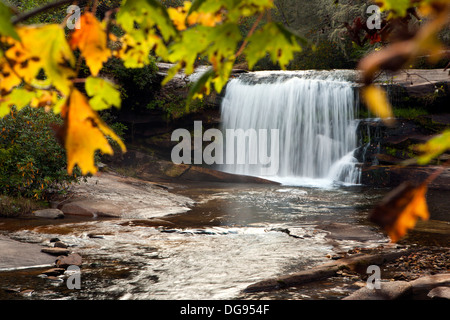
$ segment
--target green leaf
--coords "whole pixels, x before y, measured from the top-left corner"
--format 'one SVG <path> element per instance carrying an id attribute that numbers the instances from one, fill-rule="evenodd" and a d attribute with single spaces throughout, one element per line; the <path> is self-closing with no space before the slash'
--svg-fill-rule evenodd
<path id="1" fill-rule="evenodd" d="M 185 72 L 187 75 L 191 74 L 194 70 L 194 64 L 197 58 L 198 54 L 202 52 L 208 48 L 209 43 L 207 38 L 212 28 L 207 27 L 198 25 L 183 32 L 180 40 L 173 43 L 169 48 L 169 61 L 175 63 L 180 63 L 185 68 Z"/>
<path id="2" fill-rule="evenodd" d="M 97 111 L 107 109 L 113 106 L 119 108 L 121 104 L 121 100 L 120 93 L 113 84 L 108 81 L 104 79 L 90 76 L 86 80 L 85 86 L 86 92 L 88 96 L 93 97 L 88 101 L 93 110 Z"/>
<path id="3" fill-rule="evenodd" d="M 36 95 L 34 92 L 21 88 L 17 88 L 7 95 L 1 96 L 0 109 L 0 118 L 4 116 L 9 113 L 12 106 L 15 106 L 19 110 L 27 106 Z"/>
<path id="4" fill-rule="evenodd" d="M 11 19 L 12 13 L 11 9 L 1 1 L 0 2 L 0 34 L 11 37 L 16 40 L 20 42 L 20 38 L 19 36 L 15 30 L 13 24 L 11 23 Z"/>
<path id="5" fill-rule="evenodd" d="M 169 16 L 165 7 L 159 2 L 155 0 L 125 0 L 120 9 L 117 15 L 117 21 L 123 28 L 127 32 L 132 34 L 136 29 L 134 24 L 138 24 L 142 30 L 146 31 L 148 34 L 153 27 L 158 26 L 159 29 L 163 37 L 166 41 L 176 34 L 176 30 Z"/>
<path id="6" fill-rule="evenodd" d="M 306 43 L 306 40 L 289 31 L 281 25 L 277 23 L 268 23 L 249 38 L 249 44 L 245 51 L 250 70 L 261 59 L 268 53 L 274 63 L 278 62 L 281 68 L 285 69 L 287 65 L 293 58 L 295 52 L 300 52 L 302 49 L 298 42 Z"/>
<path id="7" fill-rule="evenodd" d="M 188 16 L 195 11 L 197 11 L 201 5 L 206 1 L 204 0 L 194 0 L 187 15 Z"/>

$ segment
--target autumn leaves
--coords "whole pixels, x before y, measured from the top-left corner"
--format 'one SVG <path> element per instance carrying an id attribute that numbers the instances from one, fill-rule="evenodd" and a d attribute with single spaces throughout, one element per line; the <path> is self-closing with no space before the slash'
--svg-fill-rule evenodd
<path id="1" fill-rule="evenodd" d="M 422 16 L 428 20 L 416 33 L 413 37 L 405 34 L 403 39 L 391 43 L 386 47 L 367 56 L 359 62 L 359 68 L 362 72 L 362 78 L 363 86 L 361 90 L 362 97 L 370 110 L 385 121 L 389 126 L 395 122 L 386 92 L 381 88 L 372 83 L 381 70 L 395 72 L 404 67 L 420 55 L 428 55 L 430 62 L 436 62 L 441 58 L 446 50 L 438 40 L 438 33 L 450 22 L 450 1 L 433 0 L 429 1 L 417 1 L 413 10 L 417 9 Z M 443 170 L 438 168 L 438 172 L 419 184 L 404 183 L 387 195 L 381 204 L 376 207 L 371 214 L 370 219 L 384 229 L 394 243 L 405 235 L 408 230 L 414 228 L 417 219 L 427 220 L 429 216 L 426 200 L 427 185 Z M 417 151 L 422 153 L 418 158 L 413 160 L 419 164 L 426 164 L 450 148 L 450 131 L 448 130 L 431 139 L 426 143 L 417 147 Z M 411 6 L 411 1 L 379 0 L 383 10 L 389 11 L 391 18 L 406 16 Z"/>

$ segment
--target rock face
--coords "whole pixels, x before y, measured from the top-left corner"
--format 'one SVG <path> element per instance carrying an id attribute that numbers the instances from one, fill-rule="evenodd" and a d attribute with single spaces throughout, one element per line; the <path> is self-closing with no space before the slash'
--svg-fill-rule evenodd
<path id="1" fill-rule="evenodd" d="M 19 242 L 0 235 L 0 270 L 5 269 L 17 268 L 22 267 L 28 267 L 42 265 L 51 265 L 54 261 L 54 256 L 41 252 L 41 246 L 36 244 L 26 243 Z"/>
<path id="2" fill-rule="evenodd" d="M 429 292 L 427 296 L 433 299 L 445 299 L 450 300 L 450 287 L 445 287 L 441 286 L 433 289 Z"/>
<path id="3" fill-rule="evenodd" d="M 58 268 L 62 268 L 66 269 L 68 267 L 73 265 L 77 266 L 81 266 L 82 264 L 82 258 L 79 254 L 75 253 L 74 253 L 67 256 L 63 256 L 59 257 L 58 258 L 55 263 L 56 267 Z"/>

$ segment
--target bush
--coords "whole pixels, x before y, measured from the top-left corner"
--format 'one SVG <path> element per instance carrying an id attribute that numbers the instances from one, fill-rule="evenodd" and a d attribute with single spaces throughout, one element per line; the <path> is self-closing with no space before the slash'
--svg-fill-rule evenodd
<path id="1" fill-rule="evenodd" d="M 61 125 L 62 119 L 51 112 L 47 112 L 42 108 L 35 109 L 27 107 L 19 112 L 14 110 L 8 115 L 0 120 L 0 193 L 5 195 L 31 197 L 38 199 L 44 199 L 52 192 L 65 190 L 70 183 L 77 181 L 77 176 L 80 176 L 79 171 L 75 170 L 73 175 L 68 175 L 66 168 L 66 156 L 63 147 L 56 141 L 51 125 Z"/>

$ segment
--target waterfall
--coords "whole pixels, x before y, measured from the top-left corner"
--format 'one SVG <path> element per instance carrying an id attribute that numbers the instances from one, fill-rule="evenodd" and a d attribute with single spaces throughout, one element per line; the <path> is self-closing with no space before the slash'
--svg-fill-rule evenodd
<path id="1" fill-rule="evenodd" d="M 359 183 L 360 170 L 353 154 L 357 146 L 355 111 L 356 107 L 354 86 L 347 75 L 337 75 L 330 72 L 252 72 L 229 81 L 221 104 L 222 132 L 232 129 L 253 130 L 260 132 L 262 128 L 269 132 L 273 129 L 278 129 L 278 140 L 270 136 L 266 139 L 268 144 L 276 144 L 275 148 L 265 147 L 266 149 L 278 152 L 278 157 L 271 156 L 273 161 L 278 161 L 276 175 L 264 177 L 263 170 L 265 165 L 261 163 L 244 163 L 238 164 L 231 162 L 221 165 L 219 169 L 231 173 L 259 176 L 290 184 L 321 181 L 354 184 Z M 244 149 L 241 140 L 239 152 L 245 152 L 245 160 L 255 156 L 258 146 L 255 141 L 248 141 Z M 224 153 L 237 153 L 227 146 Z"/>

